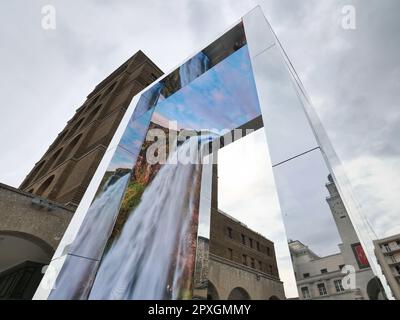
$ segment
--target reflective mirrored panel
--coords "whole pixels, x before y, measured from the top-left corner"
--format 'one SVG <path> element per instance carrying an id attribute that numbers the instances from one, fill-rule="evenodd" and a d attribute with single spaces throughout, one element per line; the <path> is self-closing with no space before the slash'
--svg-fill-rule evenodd
<path id="1" fill-rule="evenodd" d="M 98 261 L 68 254 L 57 277 L 57 279 L 52 289 L 48 298 L 52 300 L 66 300 L 64 299 L 79 300 L 87 296 L 94 279 L 99 262 Z M 78 271 L 76 274 L 71 272 L 71 269 Z"/>
<path id="2" fill-rule="evenodd" d="M 263 52 L 272 46 L 276 43 L 275 37 L 269 27 L 269 24 L 261 10 L 259 6 L 257 6 L 243 17 L 243 21 L 245 28 L 245 32 L 247 40 L 249 47 L 250 56 L 253 58 L 259 54 Z"/>
<path id="3" fill-rule="evenodd" d="M 294 86 L 291 81 L 290 75 L 285 66 L 278 48 L 274 46 L 253 59 L 252 63 L 257 84 L 258 93 L 265 126 L 272 163 L 277 164 L 299 154 L 316 148 L 318 145 Z"/>
<path id="4" fill-rule="evenodd" d="M 242 25 L 240 24 L 189 60 L 142 95 L 122 137 L 74 242 L 68 249 L 69 255 L 63 267 L 63 278 L 74 264 L 69 262 L 69 256 L 84 257 L 98 262 L 95 279 L 86 290 L 81 290 L 80 299 L 174 299 L 207 298 L 207 262 L 208 248 L 202 239 L 208 240 L 210 233 L 211 204 L 216 188 L 215 176 L 216 170 L 215 159 L 217 147 L 209 142 L 218 141 L 224 146 L 241 137 L 242 129 L 253 130 L 262 127 L 256 89 Z M 206 249 L 201 256 L 196 249 L 201 247 Z M 203 164 L 203 152 L 210 163 Z M 81 277 L 77 276 L 69 282 L 80 281 Z M 55 291 L 63 289 L 56 288 L 51 297 L 56 297 Z M 65 297 L 73 293 L 65 291 Z M 74 273 L 87 272 L 83 269 Z"/>
<path id="5" fill-rule="evenodd" d="M 245 16 L 243 21 L 160 80 L 141 95 L 121 138 L 111 160 L 93 190 L 97 191 L 84 215 L 73 243 L 61 250 L 66 257 L 49 299 L 218 299 L 226 300 L 272 299 L 388 299 L 386 279 L 398 281 L 377 273 L 371 240 L 363 236 L 362 215 L 358 213 L 342 168 L 299 80 L 286 58 L 259 7 Z M 382 262 L 390 258 L 389 271 L 399 264 L 397 254 L 400 250 L 393 239 L 375 243 L 376 257 Z"/>
<path id="6" fill-rule="evenodd" d="M 339 299 L 371 299 L 368 287 L 379 283 L 374 274 L 349 216 L 341 199 L 331 175 L 319 150 L 315 150 L 274 167 L 274 172 L 288 239 L 300 297 L 306 299 L 334 298 Z M 384 293 L 381 289 L 380 296 L 384 298 Z"/>
<path id="7" fill-rule="evenodd" d="M 341 165 L 298 77 L 277 40 L 274 45 L 258 54 L 250 53 L 264 121 L 277 189 L 287 232 L 289 245 L 300 299 L 382 299 L 391 298 L 386 283 L 388 278 L 375 276 L 380 273 L 376 267 L 376 257 L 372 249 L 372 238 L 368 234 L 366 222 L 355 201 Z M 261 25 L 264 19 L 254 18 Z M 266 33 L 272 32 L 268 25 Z M 253 47 L 249 39 L 250 52 Z"/>
<path id="8" fill-rule="evenodd" d="M 213 186 L 211 215 L 210 238 L 207 243 L 209 247 L 208 294 L 208 299 L 235 300 L 270 300 L 285 299 L 295 285 L 285 233 L 276 199 L 273 190 L 271 167 L 266 150 L 267 146 L 263 129 L 250 134 L 218 150 L 218 162 L 213 171 Z"/>

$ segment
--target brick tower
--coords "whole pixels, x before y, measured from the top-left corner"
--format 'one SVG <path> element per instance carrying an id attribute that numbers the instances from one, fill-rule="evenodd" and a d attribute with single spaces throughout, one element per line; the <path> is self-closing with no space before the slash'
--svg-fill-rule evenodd
<path id="1" fill-rule="evenodd" d="M 60 203 L 72 209 L 77 207 L 107 148 L 113 136 L 133 97 L 164 73 L 142 52 L 139 51 L 94 88 L 81 107 L 77 109 L 75 114 L 48 149 L 41 159 L 35 165 L 21 185 L 20 189 Z"/>

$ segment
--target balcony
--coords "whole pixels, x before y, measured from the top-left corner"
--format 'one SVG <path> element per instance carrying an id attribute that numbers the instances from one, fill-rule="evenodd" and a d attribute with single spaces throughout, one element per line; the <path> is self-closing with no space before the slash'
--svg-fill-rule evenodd
<path id="1" fill-rule="evenodd" d="M 382 251 L 384 255 L 389 255 L 397 253 L 400 253 L 400 247 L 399 245 L 395 245 L 397 246 L 390 247 L 388 251 L 386 248 L 382 248 Z"/>

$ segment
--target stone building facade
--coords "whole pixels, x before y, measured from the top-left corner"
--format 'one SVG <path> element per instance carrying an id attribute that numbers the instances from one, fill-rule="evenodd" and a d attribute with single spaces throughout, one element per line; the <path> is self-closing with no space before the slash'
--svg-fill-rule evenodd
<path id="1" fill-rule="evenodd" d="M 22 183 L 19 189 L 0 184 L 0 299 L 31 299 L 42 277 L 42 267 L 49 263 L 80 201 L 133 97 L 164 73 L 140 50 L 95 87 L 81 106 Z"/>
<path id="2" fill-rule="evenodd" d="M 378 239 L 374 241 L 375 253 L 379 264 L 395 299 L 400 300 L 400 234 L 398 234 L 382 239 Z"/>
<path id="3" fill-rule="evenodd" d="M 0 299 L 27 299 L 31 298 L 42 277 L 42 267 L 49 263 L 73 215 L 73 211 L 65 206 L 0 183 Z"/>
<path id="4" fill-rule="evenodd" d="M 60 203 L 72 209 L 76 209 L 112 138 L 133 97 L 138 93 L 163 74 L 159 68 L 140 51 L 139 51 L 99 84 L 95 88 L 87 97 L 85 101 L 48 149 L 22 183 L 19 189 Z"/>
<path id="5" fill-rule="evenodd" d="M 255 232 L 239 221 L 228 215 L 220 210 L 212 210 L 211 219 L 209 250 L 208 282 L 210 299 L 235 300 L 264 300 L 285 299 L 283 284 L 280 280 L 279 275 L 273 242 Z"/>
<path id="6" fill-rule="evenodd" d="M 214 208 L 211 212 L 210 231 L 210 239 L 199 237 L 196 255 L 196 265 L 194 298 L 207 296 L 211 300 L 272 300 L 285 299 L 283 284 L 280 280 L 273 243 L 264 237 L 250 229 L 244 224 L 223 212 Z"/>
<path id="7" fill-rule="evenodd" d="M 372 271 L 352 223 L 334 182 L 330 174 L 326 185 L 329 195 L 326 199 L 329 206 L 339 234 L 342 242 L 337 253 L 326 256 L 320 256 L 314 253 L 309 247 L 298 240 L 288 242 L 289 246 L 298 289 L 300 299 L 331 300 L 349 300 L 380 299 L 384 298 L 381 292 L 381 284 Z M 347 288 L 342 284 L 342 280 L 348 272 L 353 272 L 355 282 Z"/>
<path id="8" fill-rule="evenodd" d="M 220 210 L 212 210 L 211 218 L 210 241 L 210 253 L 232 262 L 258 271 L 261 273 L 267 274 L 279 280 L 279 276 L 273 243 L 261 235 L 248 228 L 247 226 Z"/>

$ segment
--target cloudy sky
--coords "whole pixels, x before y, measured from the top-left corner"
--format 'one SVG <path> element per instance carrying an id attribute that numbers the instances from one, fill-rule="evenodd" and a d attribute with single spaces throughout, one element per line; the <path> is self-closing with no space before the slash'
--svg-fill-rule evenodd
<path id="1" fill-rule="evenodd" d="M 0 109 L 0 182 L 17 187 L 77 109 L 85 100 L 86 95 L 106 76 L 138 50 L 143 50 L 163 71 L 169 71 L 208 43 L 257 4 L 261 6 L 285 48 L 315 105 L 317 111 L 352 182 L 356 195 L 379 237 L 399 232 L 400 184 L 400 107 L 400 69 L 399 62 L 400 2 L 396 0 L 268 0 L 261 1 L 229 0 L 155 0 L 107 1 L 103 0 L 69 1 L 10 0 L 0 2 L 1 29 L 0 90 L 2 105 Z M 56 30 L 43 30 L 41 26 L 41 7 L 51 3 L 56 9 Z M 356 30 L 346 30 L 341 27 L 343 5 L 353 5 L 356 10 Z M 242 175 L 250 185 L 252 175 L 262 172 L 268 156 L 260 154 L 255 161 L 260 165 Z M 255 150 L 265 142 L 263 135 L 256 133 L 247 146 Z M 251 189 L 245 194 L 255 201 L 257 193 Z M 224 204 L 228 209 L 235 207 L 227 196 Z M 257 190 L 270 187 L 267 178 Z M 260 195 L 257 201 L 267 203 L 269 198 Z"/>

